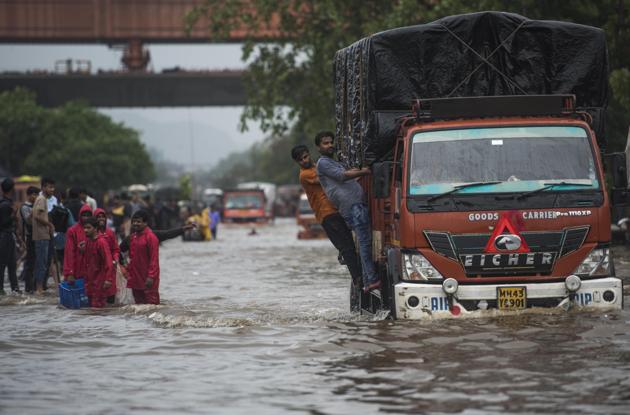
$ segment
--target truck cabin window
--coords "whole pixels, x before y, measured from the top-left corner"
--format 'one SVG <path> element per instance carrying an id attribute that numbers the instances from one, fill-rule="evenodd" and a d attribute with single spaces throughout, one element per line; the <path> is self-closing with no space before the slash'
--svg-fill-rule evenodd
<path id="1" fill-rule="evenodd" d="M 573 126 L 528 126 L 524 127 L 481 128 L 429 131 L 416 134 L 413 139 L 409 177 L 409 195 L 438 195 L 447 192 L 456 196 L 468 194 L 526 192 L 559 192 L 600 188 L 596 167 L 588 137 L 584 129 Z"/>
<path id="2" fill-rule="evenodd" d="M 226 201 L 225 208 L 230 209 L 262 209 L 262 202 L 261 198 L 257 195 L 249 195 L 245 194 L 243 195 L 239 195 L 229 196 Z"/>

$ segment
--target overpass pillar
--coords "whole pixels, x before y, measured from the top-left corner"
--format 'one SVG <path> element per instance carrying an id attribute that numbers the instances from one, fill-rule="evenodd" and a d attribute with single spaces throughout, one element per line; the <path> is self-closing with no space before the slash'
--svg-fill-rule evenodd
<path id="1" fill-rule="evenodd" d="M 130 39 L 125 47 L 121 61 L 127 70 L 136 72 L 141 71 L 146 71 L 150 58 L 150 51 L 144 47 L 141 39 Z"/>

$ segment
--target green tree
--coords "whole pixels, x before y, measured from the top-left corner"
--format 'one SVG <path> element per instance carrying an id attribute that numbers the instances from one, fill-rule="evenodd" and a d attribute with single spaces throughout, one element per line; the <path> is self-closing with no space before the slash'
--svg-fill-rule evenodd
<path id="1" fill-rule="evenodd" d="M 248 103 L 242 115 L 242 125 L 245 129 L 248 121 L 259 122 L 262 130 L 277 135 L 285 133 L 294 122 L 298 124 L 298 130 L 309 131 L 334 127 L 334 94 L 332 84 L 332 64 L 334 55 L 337 50 L 374 31 L 381 30 L 382 17 L 389 15 L 395 6 L 391 2 L 352 0 L 341 2 L 332 1 L 270 0 L 207 0 L 186 16 L 187 25 L 190 29 L 200 20 L 208 21 L 208 26 L 211 36 L 220 38 L 237 28 L 245 28 L 255 37 L 256 33 L 270 25 L 272 20 L 279 19 L 279 37 L 272 43 L 257 43 L 248 40 L 243 47 L 243 60 L 250 62 L 244 78 L 245 87 L 248 95 Z"/>
<path id="2" fill-rule="evenodd" d="M 16 174 L 24 173 L 23 164 L 27 156 L 40 141 L 40 134 L 45 117 L 45 111 L 37 105 L 34 94 L 24 89 L 19 88 L 14 91 L 5 91 L 0 93 L 0 164 L 10 172 Z"/>
<path id="3" fill-rule="evenodd" d="M 286 132 L 291 125 L 295 125 L 294 136 L 309 136 L 319 129 L 333 127 L 334 107 L 332 60 L 336 51 L 365 36 L 394 27 L 424 23 L 449 15 L 486 10 L 500 10 L 518 13 L 534 19 L 555 19 L 602 27 L 607 33 L 613 79 L 609 116 L 609 138 L 612 148 L 620 148 L 628 123 L 629 103 L 622 103 L 629 92 L 630 75 L 627 71 L 630 55 L 627 50 L 630 39 L 629 6 L 627 0 L 578 0 L 569 2 L 560 0 L 479 0 L 475 1 L 453 0 L 401 0 L 390 2 L 375 0 L 351 0 L 340 2 L 329 0 L 206 0 L 186 16 L 186 25 L 190 28 L 202 21 L 207 23 L 210 37 L 218 38 L 225 37 L 233 29 L 247 29 L 253 40 L 261 30 L 272 26 L 272 22 L 278 26 L 277 38 L 271 43 L 246 42 L 243 48 L 243 59 L 249 62 L 245 83 L 248 95 L 248 103 L 242 115 L 242 127 L 247 128 L 247 122 L 258 122 L 263 130 L 274 135 Z"/>
<path id="4" fill-rule="evenodd" d="M 150 158 L 136 131 L 114 122 L 108 117 L 80 103 L 71 103 L 56 109 L 45 109 L 36 105 L 34 95 L 20 90 L 0 94 L 0 149 L 10 149 L 6 152 L 1 150 L 3 164 L 7 153 L 8 167 L 14 175 L 33 174 L 54 177 L 62 187 L 69 186 L 81 186 L 96 191 L 102 191 L 136 183 L 146 183 L 153 179 L 155 172 Z"/>
<path id="5" fill-rule="evenodd" d="M 181 176 L 179 180 L 180 194 L 180 198 L 184 200 L 191 200 L 192 196 L 192 177 L 189 173 Z"/>

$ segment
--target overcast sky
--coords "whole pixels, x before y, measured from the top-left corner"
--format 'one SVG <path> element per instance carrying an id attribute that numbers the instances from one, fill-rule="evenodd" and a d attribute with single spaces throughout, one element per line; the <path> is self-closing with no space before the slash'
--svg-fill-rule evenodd
<path id="1" fill-rule="evenodd" d="M 130 108 L 98 109 L 114 119 L 140 131 L 143 142 L 169 160 L 187 164 L 194 162 L 197 167 L 209 167 L 230 152 L 243 150 L 256 141 L 261 140 L 263 135 L 256 125 L 249 125 L 250 129 L 247 133 L 241 133 L 238 128 L 239 118 L 242 111 L 242 107 L 197 107 L 191 108 L 135 109 Z M 121 49 L 111 49 L 104 45 L 42 45 L 6 44 L 0 46 L 0 71 L 54 70 L 56 60 L 83 59 L 91 61 L 93 72 L 99 69 L 123 69 L 120 60 L 122 53 Z M 245 66 L 241 59 L 241 45 L 235 44 L 186 45 L 148 45 L 151 55 L 150 68 L 156 72 L 177 66 L 186 69 L 240 69 Z"/>

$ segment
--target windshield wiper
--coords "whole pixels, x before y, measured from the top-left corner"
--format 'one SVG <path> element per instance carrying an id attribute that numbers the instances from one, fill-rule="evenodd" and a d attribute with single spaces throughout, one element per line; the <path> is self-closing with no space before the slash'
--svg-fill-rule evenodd
<path id="1" fill-rule="evenodd" d="M 538 189 L 531 191 L 520 193 L 516 198 L 516 200 L 522 200 L 534 195 L 553 188 L 557 186 L 575 186 L 592 187 L 592 184 L 579 183 L 573 182 L 569 182 L 561 181 L 563 182 L 549 183 L 544 183 L 544 186 Z"/>
<path id="2" fill-rule="evenodd" d="M 466 188 L 481 186 L 486 185 L 491 185 L 495 184 L 502 183 L 502 181 L 492 181 L 488 182 L 478 182 L 470 183 L 454 186 L 454 188 L 446 192 L 439 194 L 427 199 L 427 202 L 432 202 L 438 199 L 451 194 L 459 191 Z"/>

